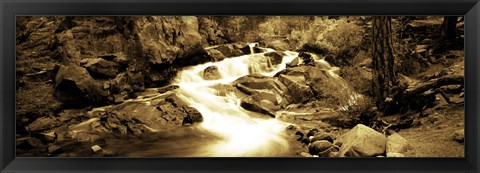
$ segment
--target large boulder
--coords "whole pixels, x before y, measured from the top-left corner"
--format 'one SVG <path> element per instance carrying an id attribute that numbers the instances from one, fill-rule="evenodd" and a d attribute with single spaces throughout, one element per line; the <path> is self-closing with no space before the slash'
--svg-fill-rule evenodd
<path id="1" fill-rule="evenodd" d="M 162 17 L 155 16 L 151 17 L 139 17 L 134 24 L 138 30 L 139 46 L 144 50 L 142 50 L 147 56 L 149 62 L 153 64 L 158 64 L 171 63 L 178 58 L 193 58 L 189 61 L 195 61 L 196 56 L 192 56 L 191 52 L 196 52 L 196 50 L 201 44 L 202 39 L 198 31 L 198 21 L 196 17 L 190 16 L 174 16 Z"/>
<path id="2" fill-rule="evenodd" d="M 251 94 L 251 90 L 268 90 L 279 94 L 282 95 L 288 91 L 287 87 L 277 79 L 272 77 L 268 77 L 259 75 L 249 75 L 239 78 L 233 82 L 233 85 L 243 92 L 248 93 L 246 94 Z"/>
<path id="3" fill-rule="evenodd" d="M 203 122 L 203 117 L 200 112 L 196 109 L 192 107 L 187 106 L 183 106 L 183 110 L 187 113 L 186 117 L 183 120 L 182 125 L 188 125 L 196 123 Z"/>
<path id="4" fill-rule="evenodd" d="M 250 111 L 257 112 L 263 114 L 268 115 L 274 118 L 275 118 L 275 114 L 271 111 L 275 105 L 271 101 L 267 100 L 258 100 L 253 98 L 255 97 L 251 96 L 249 96 L 242 99 L 241 102 L 240 106 L 245 109 Z"/>
<path id="5" fill-rule="evenodd" d="M 275 51 L 277 52 L 269 52 L 264 54 L 265 57 L 267 57 L 271 64 L 272 65 L 277 65 L 282 63 L 283 57 L 286 55 L 282 52 Z"/>
<path id="6" fill-rule="evenodd" d="M 57 74 L 55 78 L 55 94 L 56 98 L 66 104 L 72 105 L 83 104 L 97 103 L 108 100 L 109 92 L 103 89 L 100 83 L 91 77 L 87 70 L 84 68 L 74 64 L 68 64 L 70 65 L 60 67 Z"/>
<path id="7" fill-rule="evenodd" d="M 218 50 L 214 49 L 208 49 L 210 50 L 206 50 L 208 55 L 215 61 L 221 61 L 225 59 L 226 58 L 224 54 Z"/>
<path id="8" fill-rule="evenodd" d="M 226 44 L 216 47 L 215 49 L 222 53 L 225 57 L 235 57 L 240 56 L 244 54 L 242 50 L 239 50 L 241 49 L 237 47 L 232 44 Z"/>
<path id="9" fill-rule="evenodd" d="M 279 81 L 283 83 L 288 89 L 288 93 L 291 97 L 290 103 L 303 103 L 307 101 L 312 97 L 313 97 L 313 93 L 309 86 L 306 85 L 305 81 L 305 77 L 302 75 L 295 75 L 297 76 L 290 75 L 286 75 L 280 74 L 278 77 Z"/>
<path id="10" fill-rule="evenodd" d="M 344 135 L 341 140 L 343 144 L 340 148 L 339 153 L 340 156 L 355 157 L 370 157 L 379 155 L 384 154 L 386 150 L 386 146 L 387 138 L 382 134 L 362 124 L 359 124 Z"/>
<path id="11" fill-rule="evenodd" d="M 386 151 L 387 155 L 390 153 L 404 153 L 412 149 L 412 147 L 405 138 L 404 138 L 397 133 L 391 134 L 393 135 L 388 136 L 387 140 Z"/>
<path id="12" fill-rule="evenodd" d="M 261 113 L 269 115 L 273 117 L 276 116 L 271 112 L 275 111 L 289 103 L 287 98 L 285 98 L 288 90 L 284 84 L 277 79 L 273 77 L 259 76 L 253 75 L 249 75 L 240 78 L 233 82 L 233 85 L 240 91 L 247 95 L 247 97 L 242 98 L 241 106 L 246 109 L 252 111 Z"/>
<path id="13" fill-rule="evenodd" d="M 100 58 L 92 58 L 88 59 L 84 59 L 80 62 L 82 66 L 86 68 L 92 75 L 102 77 L 114 77 L 119 74 L 120 69 L 120 65 L 118 63 L 110 61 Z"/>

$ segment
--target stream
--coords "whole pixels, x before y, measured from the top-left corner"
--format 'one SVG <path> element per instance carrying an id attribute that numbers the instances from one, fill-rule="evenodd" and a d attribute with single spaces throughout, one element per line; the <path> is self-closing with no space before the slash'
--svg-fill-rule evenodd
<path id="1" fill-rule="evenodd" d="M 245 109 L 240 106 L 241 100 L 234 92 L 220 93 L 216 86 L 224 84 L 230 84 L 238 78 L 251 74 L 258 74 L 266 76 L 273 76 L 286 68 L 286 64 L 298 57 L 298 52 L 284 51 L 281 63 L 274 66 L 264 54 L 275 50 L 262 47 L 262 53 L 254 53 L 237 57 L 227 58 L 218 62 L 212 62 L 184 68 L 179 72 L 171 84 L 179 86 L 179 88 L 166 93 L 141 95 L 135 99 L 126 100 L 123 104 L 143 104 L 147 107 L 154 100 L 173 91 L 183 101 L 195 108 L 203 115 L 203 122 L 195 124 L 191 126 L 160 129 L 153 127 L 146 127 L 152 131 L 134 138 L 124 137 L 104 138 L 106 144 L 105 151 L 116 153 L 115 155 L 131 157 L 156 157 L 160 156 L 173 157 L 183 156 L 192 157 L 264 157 L 287 156 L 291 152 L 285 129 L 290 124 L 279 119 L 259 114 Z M 220 78 L 213 80 L 204 80 L 202 71 L 211 66 L 217 66 Z M 76 133 L 88 131 L 92 123 L 98 122 L 100 118 L 92 118 L 82 123 L 78 124 L 73 128 Z M 327 67 L 331 76 L 338 77 L 334 72 L 338 69 L 322 59 L 314 56 L 314 61 Z M 111 106 L 95 108 L 89 112 L 91 114 L 100 111 L 108 110 Z M 292 112 L 278 111 L 277 114 L 292 114 Z M 257 44 L 253 42 L 250 46 L 252 52 Z"/>

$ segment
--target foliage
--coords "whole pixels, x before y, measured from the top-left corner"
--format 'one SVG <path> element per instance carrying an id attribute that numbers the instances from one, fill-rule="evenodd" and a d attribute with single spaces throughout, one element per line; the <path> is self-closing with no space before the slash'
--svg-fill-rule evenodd
<path id="1" fill-rule="evenodd" d="M 364 96 L 362 97 L 358 97 L 356 100 L 356 104 L 352 105 L 347 109 L 346 110 L 342 110 L 339 112 L 347 116 L 352 119 L 353 119 L 355 125 L 356 124 L 370 124 L 370 123 L 374 118 L 376 114 L 376 111 L 374 102 L 373 102 L 371 97 Z"/>

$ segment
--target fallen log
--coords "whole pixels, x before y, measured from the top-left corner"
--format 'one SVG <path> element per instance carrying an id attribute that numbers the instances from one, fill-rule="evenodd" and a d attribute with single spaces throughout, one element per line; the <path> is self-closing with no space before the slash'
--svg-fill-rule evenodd
<path id="1" fill-rule="evenodd" d="M 464 76 L 462 75 L 449 75 L 430 80 L 419 84 L 412 87 L 410 87 L 404 91 L 403 96 L 405 98 L 410 98 L 410 97 L 418 95 L 427 91 L 431 89 L 438 88 L 442 86 L 464 84 Z"/>

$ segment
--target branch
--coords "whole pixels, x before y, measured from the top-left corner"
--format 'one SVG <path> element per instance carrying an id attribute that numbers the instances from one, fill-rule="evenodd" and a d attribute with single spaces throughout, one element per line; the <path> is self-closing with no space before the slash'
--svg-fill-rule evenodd
<path id="1" fill-rule="evenodd" d="M 421 83 L 420 84 L 407 89 L 404 93 L 403 96 L 405 97 L 409 97 L 413 96 L 418 95 L 429 90 L 433 88 L 436 88 L 447 85 L 453 85 L 464 84 L 464 76 L 462 75 L 448 75 L 438 78 L 434 79 Z"/>

